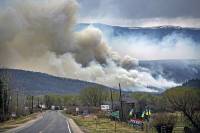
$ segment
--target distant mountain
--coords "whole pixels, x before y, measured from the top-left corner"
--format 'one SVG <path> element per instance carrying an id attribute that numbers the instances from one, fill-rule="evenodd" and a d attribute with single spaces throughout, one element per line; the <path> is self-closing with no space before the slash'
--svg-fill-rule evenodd
<path id="1" fill-rule="evenodd" d="M 103 85 L 74 79 L 64 78 L 54 76 L 42 73 L 21 70 L 11 69 L 0 69 L 0 76 L 4 75 L 6 72 L 9 77 L 10 81 L 9 87 L 13 89 L 13 90 L 17 90 L 19 89 L 24 91 L 24 93 L 28 94 L 41 95 L 50 93 L 63 94 L 75 94 L 79 93 L 82 89 L 93 86 L 98 86 L 106 89 L 110 88 Z M 164 78 L 168 80 L 174 81 L 178 83 L 183 83 L 183 86 L 188 86 L 192 87 L 197 86 L 199 87 L 200 81 L 199 83 L 200 80 L 191 80 L 194 79 L 200 79 L 200 60 L 153 60 L 149 61 L 139 61 L 139 67 L 134 69 L 139 69 L 139 71 L 147 71 L 151 73 L 155 78 L 159 77 L 160 75 Z"/>
<path id="2" fill-rule="evenodd" d="M 114 37 L 118 37 L 122 38 L 124 37 L 145 36 L 152 39 L 161 40 L 171 35 L 176 34 L 183 37 L 184 38 L 188 38 L 195 42 L 195 45 L 200 45 L 200 28 L 190 28 L 180 27 L 170 26 L 148 27 L 127 27 L 115 26 L 98 23 L 80 23 L 76 25 L 76 31 L 79 31 L 91 25 L 100 29 L 108 39 L 108 41 Z M 165 78 L 166 79 L 174 81 L 178 83 L 183 83 L 188 80 L 199 78 L 200 78 L 200 60 L 198 59 L 196 60 L 152 60 L 148 61 L 144 60 L 139 61 L 139 69 L 141 68 L 145 68 L 154 76 L 152 77 L 157 77 L 161 76 Z"/>
<path id="3" fill-rule="evenodd" d="M 99 28 L 102 32 L 107 33 L 109 32 L 113 36 L 136 36 L 145 35 L 153 38 L 162 39 L 166 36 L 174 33 L 191 38 L 195 41 L 200 42 L 200 28 L 188 28 L 171 26 L 167 26 L 151 27 L 128 27 L 114 26 L 98 23 L 92 23 L 94 24 L 86 23 L 80 23 L 76 25 L 76 31 L 79 31 L 85 28 L 90 25 L 92 25 L 95 27 Z"/>
<path id="4" fill-rule="evenodd" d="M 7 74 L 9 78 L 9 88 L 16 90 L 22 91 L 26 94 L 37 95 L 42 95 L 51 93 L 60 94 L 75 94 L 79 93 L 82 89 L 89 87 L 96 86 L 103 88 L 108 89 L 108 87 L 98 84 L 84 81 L 66 78 L 57 77 L 50 75 L 42 73 L 36 72 L 26 71 L 22 70 L 10 69 L 0 69 L 0 76 Z"/>
<path id="5" fill-rule="evenodd" d="M 139 66 L 145 68 L 147 68 L 151 74 L 155 77 L 157 77 L 160 75 L 166 79 L 174 81 L 178 83 L 183 83 L 186 81 L 193 79 L 200 79 L 200 60 L 152 60 L 150 61 L 139 61 Z"/>

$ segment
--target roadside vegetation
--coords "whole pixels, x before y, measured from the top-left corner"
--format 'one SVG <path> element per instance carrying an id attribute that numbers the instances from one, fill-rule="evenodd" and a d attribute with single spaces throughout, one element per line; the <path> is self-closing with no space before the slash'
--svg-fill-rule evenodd
<path id="1" fill-rule="evenodd" d="M 22 116 L 15 119 L 10 119 L 2 123 L 0 123 L 0 132 L 2 132 L 12 128 L 15 128 L 27 122 L 36 118 L 38 117 L 36 116 L 40 114 L 37 113 L 34 113 L 26 116 Z"/>
<path id="2" fill-rule="evenodd" d="M 72 116 L 70 116 L 82 129 L 85 133 L 131 133 L 138 132 L 142 133 L 145 132 L 140 130 L 134 129 L 126 123 L 125 122 L 115 121 L 110 120 L 112 119 L 106 118 L 96 118 L 91 116 L 91 117 Z"/>
<path id="3" fill-rule="evenodd" d="M 199 126 L 200 122 L 200 90 L 195 88 L 185 87 L 180 87 L 182 86 L 178 87 L 172 88 L 160 94 L 155 93 L 137 92 L 136 92 L 129 94 L 129 96 L 137 101 L 135 108 L 136 109 L 136 113 L 141 113 L 147 105 L 151 108 L 152 114 L 150 122 L 150 126 L 148 130 L 152 132 L 156 132 L 158 127 L 161 126 L 166 126 L 170 125 L 171 126 L 173 131 L 176 132 L 183 132 L 186 130 L 190 130 L 193 132 L 200 130 Z M 89 119 L 86 117 L 84 118 L 76 115 L 75 109 L 75 107 L 73 112 L 71 107 L 72 111 L 68 110 L 67 113 L 71 113 L 75 117 L 71 117 L 82 127 L 85 127 L 89 132 L 95 130 L 95 121 L 100 121 L 103 119 L 101 118 Z M 98 116 L 98 110 L 94 111 L 89 111 L 92 112 L 97 116 Z M 119 98 L 119 94 L 117 94 L 115 100 L 113 101 L 117 101 Z M 93 106 L 97 104 L 88 103 L 88 105 Z M 109 95 L 108 94 L 108 97 L 103 100 L 106 100 L 110 99 Z M 93 97 L 88 97 L 88 99 L 92 98 Z M 81 93 L 85 95 L 86 95 L 85 93 Z M 88 101 L 92 101 L 94 100 L 90 100 Z M 105 127 L 106 131 L 107 127 Z M 84 103 L 86 102 L 81 101 Z M 89 95 L 92 96 L 92 94 Z M 104 117 L 107 118 L 107 116 Z M 89 124 L 92 123 L 94 124 Z M 146 130 L 145 128 L 144 131 Z"/>
<path id="4" fill-rule="evenodd" d="M 96 86 L 89 87 L 84 89 L 78 94 L 71 95 L 65 94 L 50 94 L 37 96 L 35 95 L 27 95 L 21 87 L 17 90 L 13 90 L 9 86 L 9 76 L 5 74 L 0 77 L 0 128 L 10 128 L 30 120 L 30 119 L 35 118 L 35 113 L 50 109 L 57 110 L 63 109 L 65 114 L 69 114 L 82 129 L 87 132 L 121 132 L 125 133 L 134 132 L 159 132 L 163 127 L 168 130 L 175 132 L 196 132 L 200 131 L 200 88 L 190 86 L 190 82 L 187 82 L 185 86 L 181 86 L 169 89 L 164 92 L 160 93 L 134 92 L 122 92 L 117 90 L 111 89 L 110 90 Z M 192 80 L 192 85 L 196 85 L 199 80 Z M 102 108 L 102 105 L 108 106 L 108 108 Z"/>

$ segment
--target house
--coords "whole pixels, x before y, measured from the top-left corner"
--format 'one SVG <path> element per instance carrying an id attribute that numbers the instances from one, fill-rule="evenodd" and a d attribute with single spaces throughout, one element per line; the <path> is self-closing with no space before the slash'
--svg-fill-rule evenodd
<path id="1" fill-rule="evenodd" d="M 130 114 L 131 109 L 135 110 L 135 106 L 137 101 L 136 100 L 132 98 L 127 95 L 123 95 L 122 97 L 122 101 L 121 99 L 122 105 L 122 110 L 121 108 L 121 102 L 120 104 L 120 119 L 123 121 L 128 121 L 129 117 L 129 112 Z"/>
<path id="2" fill-rule="evenodd" d="M 111 104 L 113 103 L 109 102 L 106 102 L 106 104 L 110 105 L 112 110 L 112 112 L 119 111 L 120 119 L 120 120 L 124 121 L 128 121 L 129 117 L 129 114 L 132 108 L 135 112 L 135 106 L 137 101 L 134 99 L 125 94 L 123 95 L 122 96 L 121 103 L 119 99 L 119 101 L 114 101 L 112 106 Z M 122 106 L 122 110 L 121 107 L 121 105 Z M 121 104 L 122 102 L 122 105 Z"/>

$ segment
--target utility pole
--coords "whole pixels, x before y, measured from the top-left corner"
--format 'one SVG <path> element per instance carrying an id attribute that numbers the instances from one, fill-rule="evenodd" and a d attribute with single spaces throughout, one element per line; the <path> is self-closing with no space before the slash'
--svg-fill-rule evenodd
<path id="1" fill-rule="evenodd" d="M 17 98 L 17 102 L 16 109 L 17 107 L 16 112 L 17 117 L 19 115 L 18 112 L 19 114 L 18 109 L 18 94 L 19 96 L 18 90 L 16 91 L 17 95 L 16 93 Z"/>
<path id="2" fill-rule="evenodd" d="M 120 119 L 122 122 L 123 118 L 123 105 L 122 100 L 121 87 L 120 82 L 119 84 L 120 96 L 119 100 L 120 98 L 120 106 L 121 112 L 120 110 L 121 113 L 121 118 Z"/>
<path id="3" fill-rule="evenodd" d="M 39 98 L 38 96 L 38 109 L 40 107 L 40 103 Z"/>
<path id="4" fill-rule="evenodd" d="M 10 114 L 12 114 L 12 98 L 11 93 L 10 91 L 9 101 L 10 99 L 9 106 L 10 110 Z"/>
<path id="5" fill-rule="evenodd" d="M 8 92 L 7 98 L 7 102 L 6 105 L 7 103 L 6 108 L 7 114 L 11 113 L 8 111 L 10 111 L 9 108 L 11 98 L 10 94 L 10 90 L 8 88 L 7 92 Z"/>
<path id="6" fill-rule="evenodd" d="M 33 113 L 33 102 L 34 96 L 31 96 L 31 113 Z"/>
<path id="7" fill-rule="evenodd" d="M 111 102 L 112 112 L 113 110 L 113 100 L 112 93 L 112 89 L 110 87 L 110 92 Z"/>
<path id="8" fill-rule="evenodd" d="M 2 99 L 2 120 L 4 121 L 5 116 L 5 112 L 3 111 L 5 111 L 4 104 L 4 88 L 2 88 L 2 94 L 1 92 L 2 96 L 1 95 Z"/>

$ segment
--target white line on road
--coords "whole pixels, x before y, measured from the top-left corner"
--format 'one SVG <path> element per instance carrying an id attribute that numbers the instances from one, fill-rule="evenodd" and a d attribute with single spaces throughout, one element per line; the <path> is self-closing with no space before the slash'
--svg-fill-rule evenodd
<path id="1" fill-rule="evenodd" d="M 69 123 L 66 116 L 64 116 L 59 110 L 59 113 L 58 114 L 66 119 L 67 126 L 69 131 L 69 133 L 72 133 L 71 130 Z"/>
<path id="2" fill-rule="evenodd" d="M 67 119 L 66 117 L 67 126 L 68 124 L 69 133 L 71 133 L 71 131 L 68 120 Z"/>

